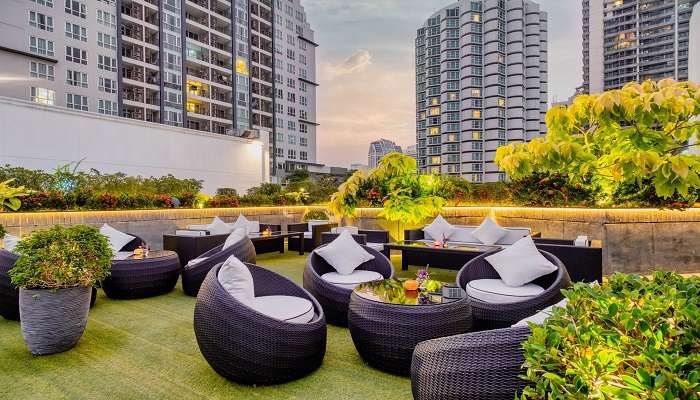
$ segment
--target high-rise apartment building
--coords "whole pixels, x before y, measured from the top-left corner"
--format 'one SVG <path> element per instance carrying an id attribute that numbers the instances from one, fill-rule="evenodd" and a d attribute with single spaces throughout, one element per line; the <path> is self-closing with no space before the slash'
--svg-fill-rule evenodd
<path id="1" fill-rule="evenodd" d="M 390 140 L 381 138 L 381 139 L 375 141 L 370 144 L 368 154 L 368 164 L 369 168 L 374 168 L 378 165 L 382 158 L 388 154 L 393 152 L 397 152 L 402 153 L 402 148 L 394 142 Z"/>
<path id="2" fill-rule="evenodd" d="M 688 79 L 689 22 L 693 7 L 699 0 L 582 0 L 583 16 L 583 85 L 585 93 L 596 93 L 621 87 L 628 82 L 672 78 L 681 81 Z"/>
<path id="3" fill-rule="evenodd" d="M 541 11 L 538 4 L 529 0 L 461 0 L 434 13 L 417 32 L 416 47 L 417 156 L 420 172 L 427 173 L 460 175 L 474 182 L 502 181 L 506 177 L 493 162 L 496 149 L 506 143 L 528 141 L 547 132 L 544 118 L 547 108 L 547 14 Z"/>
<path id="4" fill-rule="evenodd" d="M 316 161 L 315 60 L 314 36 L 299 0 L 7 0 L 0 14 L 0 75 L 5 83 L 0 86 L 0 95 L 34 101 L 40 103 L 170 125 L 219 134 L 243 136 L 270 135 L 272 170 L 285 167 L 286 159 L 312 164 Z M 299 138 L 292 143 L 273 139 L 292 133 Z"/>

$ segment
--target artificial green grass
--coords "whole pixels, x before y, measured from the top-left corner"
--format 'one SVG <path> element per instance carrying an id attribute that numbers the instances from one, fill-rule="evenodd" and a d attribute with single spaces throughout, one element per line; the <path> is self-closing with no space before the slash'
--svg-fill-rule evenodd
<path id="1" fill-rule="evenodd" d="M 347 329 L 328 325 L 327 351 L 321 368 L 307 377 L 286 384 L 263 387 L 243 386 L 227 381 L 212 370 L 199 352 L 192 325 L 195 299 L 184 295 L 179 284 L 170 294 L 148 299 L 124 301 L 108 299 L 101 290 L 96 306 L 91 310 L 87 328 L 79 344 L 68 352 L 51 356 L 35 357 L 30 354 L 23 342 L 19 323 L 0 318 L 0 399 L 286 399 L 411 399 L 410 379 L 384 373 L 366 365 L 358 355 Z M 271 254 L 258 256 L 258 263 L 301 283 L 306 258 L 289 251 L 285 255 Z M 432 279 L 454 281 L 455 271 L 433 270 Z M 401 273 L 400 258 L 392 258 L 398 275 L 404 277 L 415 276 L 415 269 Z"/>

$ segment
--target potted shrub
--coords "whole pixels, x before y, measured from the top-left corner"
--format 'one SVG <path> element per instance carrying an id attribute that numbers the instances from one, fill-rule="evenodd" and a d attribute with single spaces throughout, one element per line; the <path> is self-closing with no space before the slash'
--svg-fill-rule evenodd
<path id="1" fill-rule="evenodd" d="M 42 355 L 57 353 L 69 350 L 77 344 L 85 328 L 90 304 L 92 286 L 108 276 L 111 268 L 112 251 L 105 236 L 101 235 L 96 228 L 82 225 L 69 227 L 56 226 L 50 229 L 36 232 L 20 241 L 15 250 L 21 256 L 9 273 L 13 284 L 20 288 L 19 303 L 22 333 L 27 346 L 33 355 Z"/>

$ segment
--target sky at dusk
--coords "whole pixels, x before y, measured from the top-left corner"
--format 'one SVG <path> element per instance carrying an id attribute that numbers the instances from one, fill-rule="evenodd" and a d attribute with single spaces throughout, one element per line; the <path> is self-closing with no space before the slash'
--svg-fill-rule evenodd
<path id="1" fill-rule="evenodd" d="M 451 3 L 443 0 L 302 0 L 320 46 L 317 52 L 319 89 L 317 93 L 318 131 L 318 162 L 336 166 L 347 166 L 352 163 L 367 163 L 368 143 L 381 137 L 393 140 L 402 146 L 415 143 L 415 90 L 414 39 L 416 31 L 432 13 Z M 549 13 L 549 98 L 567 99 L 581 82 L 581 0 L 539 0 L 542 9 Z"/>

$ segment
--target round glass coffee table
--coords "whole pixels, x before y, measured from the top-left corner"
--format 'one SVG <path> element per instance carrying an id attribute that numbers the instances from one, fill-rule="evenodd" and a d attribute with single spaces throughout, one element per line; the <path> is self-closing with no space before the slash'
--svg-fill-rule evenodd
<path id="1" fill-rule="evenodd" d="M 178 254 L 172 251 L 151 251 L 146 255 L 133 255 L 122 258 L 116 258 L 112 260 L 111 274 L 102 283 L 102 287 L 108 297 L 114 299 L 138 299 L 156 296 L 167 293 L 173 290 L 179 278 L 181 269 Z"/>
<path id="2" fill-rule="evenodd" d="M 432 294 L 425 291 L 406 291 L 401 280 L 389 279 L 358 285 L 351 294 L 348 313 L 348 324 L 355 347 L 363 359 L 371 365 L 384 371 L 400 375 L 409 375 L 413 350 L 417 344 L 426 340 L 469 332 L 472 325 L 470 306 L 465 297 L 450 299 L 438 294 Z"/>

